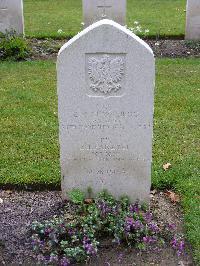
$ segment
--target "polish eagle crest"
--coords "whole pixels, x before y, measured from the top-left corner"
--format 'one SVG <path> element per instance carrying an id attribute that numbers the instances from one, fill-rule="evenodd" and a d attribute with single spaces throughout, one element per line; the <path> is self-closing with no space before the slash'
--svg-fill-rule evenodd
<path id="1" fill-rule="evenodd" d="M 120 83 L 123 77 L 124 73 L 124 59 L 120 57 L 112 57 L 108 55 L 104 55 L 100 58 L 89 57 L 88 62 L 88 73 L 90 81 L 90 87 L 93 91 L 102 93 L 107 94 L 111 92 L 116 92 L 121 89 L 121 85 Z"/>

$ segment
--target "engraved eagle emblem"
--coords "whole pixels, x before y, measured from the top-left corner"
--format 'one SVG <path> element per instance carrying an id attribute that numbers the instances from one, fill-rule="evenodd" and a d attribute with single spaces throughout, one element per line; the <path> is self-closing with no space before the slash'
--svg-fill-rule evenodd
<path id="1" fill-rule="evenodd" d="M 90 81 L 91 81 L 90 86 L 91 89 L 96 92 L 100 92 L 106 94 L 110 93 L 112 91 L 116 92 L 121 89 L 121 86 L 120 81 L 122 80 L 124 73 L 124 59 L 120 57 L 116 57 L 114 58 L 108 55 L 103 55 L 102 58 L 98 58 L 90 57 L 88 60 L 88 73 Z"/>

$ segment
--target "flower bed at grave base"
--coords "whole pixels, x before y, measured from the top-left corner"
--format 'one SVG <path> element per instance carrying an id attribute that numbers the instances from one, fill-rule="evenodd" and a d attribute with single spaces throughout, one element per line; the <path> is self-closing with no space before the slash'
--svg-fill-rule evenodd
<path id="1" fill-rule="evenodd" d="M 97 256 L 99 245 L 103 238 L 108 237 L 113 238 L 113 242 L 118 245 L 126 245 L 129 247 L 134 247 L 141 252 L 146 251 L 157 252 L 164 247 L 165 242 L 168 242 L 180 257 L 185 251 L 185 243 L 182 235 L 174 234 L 175 224 L 161 224 L 153 218 L 153 214 L 149 211 L 147 206 L 142 206 L 137 202 L 134 204 L 130 204 L 128 198 L 124 197 L 118 202 L 110 195 L 104 191 L 94 200 L 90 199 L 84 200 L 84 195 L 79 191 L 75 190 L 70 193 L 71 201 L 77 203 L 72 208 L 74 211 L 66 215 L 41 223 L 36 221 L 32 225 L 32 243 L 34 251 L 36 252 L 39 263 L 65 265 L 70 265 L 74 263 L 86 261 L 92 257 Z"/>

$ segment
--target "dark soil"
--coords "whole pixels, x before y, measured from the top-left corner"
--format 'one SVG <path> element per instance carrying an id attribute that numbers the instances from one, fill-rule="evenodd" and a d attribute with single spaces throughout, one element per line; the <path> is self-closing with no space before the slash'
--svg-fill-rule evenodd
<path id="1" fill-rule="evenodd" d="M 41 221 L 52 218 L 52 216 L 64 214 L 64 204 L 62 201 L 60 192 L 21 192 L 0 190 L 0 265 L 37 265 L 34 259 L 34 255 L 31 250 L 30 237 L 30 225 L 34 220 Z M 133 265 L 178 265 L 183 266 L 190 265 L 194 265 L 189 244 L 187 244 L 187 250 L 184 256 L 178 257 L 172 249 L 167 245 L 160 253 L 144 253 L 140 254 L 136 249 L 128 249 L 122 246 L 118 247 L 114 246 L 111 241 L 106 240 L 101 246 L 100 249 L 99 256 L 91 261 L 88 262 L 89 265 Z M 151 208 L 159 222 L 160 223 L 172 222 L 176 224 L 178 233 L 183 233 L 183 223 L 182 214 L 179 205 L 173 205 L 169 200 L 162 192 L 158 193 L 151 193 Z"/>
<path id="2" fill-rule="evenodd" d="M 194 57 L 200 57 L 200 42 L 196 42 L 181 40 L 161 40 L 157 41 L 153 40 L 146 40 L 146 41 L 152 49 L 155 55 L 155 57 L 161 57 L 178 58 L 185 57 L 183 58 Z"/>
<path id="3" fill-rule="evenodd" d="M 200 42 L 189 41 L 181 40 L 145 40 L 150 46 L 154 52 L 155 56 L 158 57 L 167 57 L 171 58 L 188 57 L 200 57 Z M 48 39 L 44 40 L 30 39 L 28 41 L 32 50 L 32 54 L 29 59 L 29 60 L 33 60 L 42 59 L 42 60 L 49 59 L 56 59 L 57 55 L 58 52 L 61 47 L 66 41 L 67 40 L 54 40 Z"/>

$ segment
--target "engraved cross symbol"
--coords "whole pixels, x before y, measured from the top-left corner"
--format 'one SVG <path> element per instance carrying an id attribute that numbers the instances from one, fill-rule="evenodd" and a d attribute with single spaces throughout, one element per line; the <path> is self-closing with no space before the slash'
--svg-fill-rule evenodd
<path id="1" fill-rule="evenodd" d="M 103 10 L 102 14 L 102 18 L 106 18 L 107 17 L 106 13 L 107 9 L 113 7 L 110 5 L 106 4 L 106 0 L 103 0 L 103 4 L 98 5 L 97 7 L 98 9 L 102 9 Z"/>

